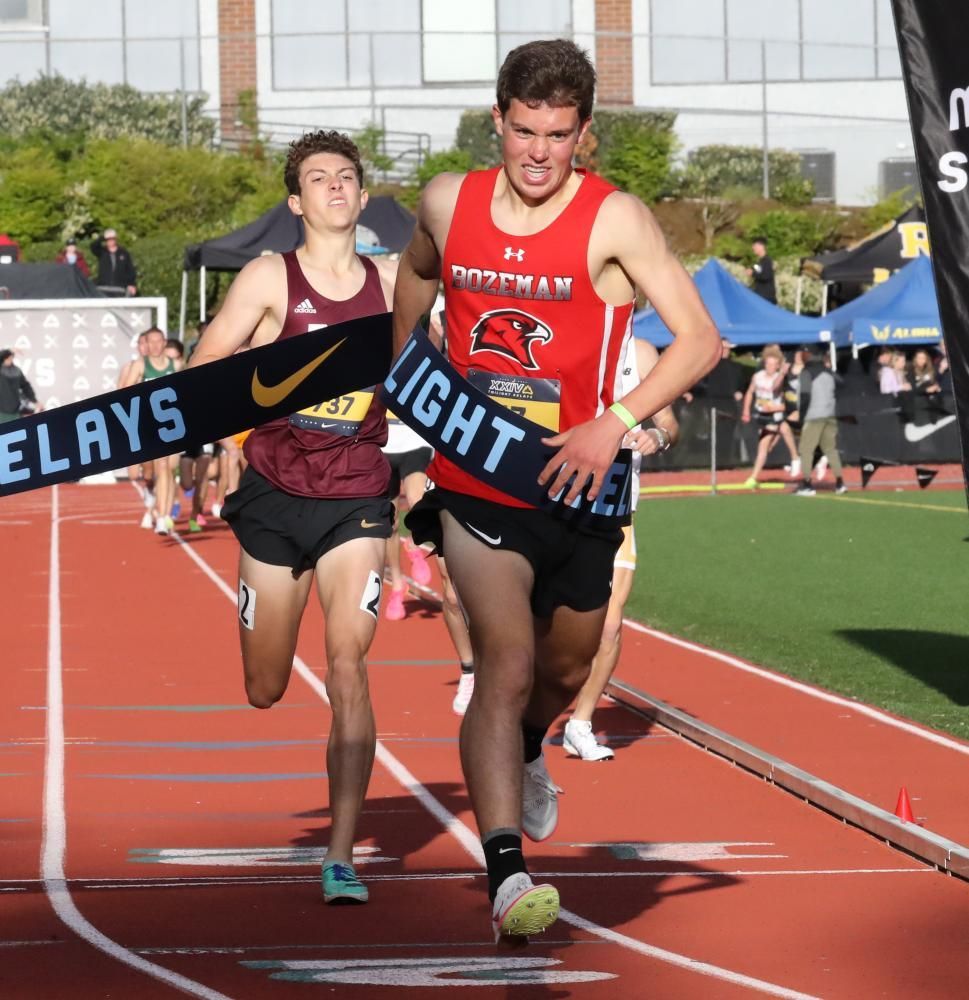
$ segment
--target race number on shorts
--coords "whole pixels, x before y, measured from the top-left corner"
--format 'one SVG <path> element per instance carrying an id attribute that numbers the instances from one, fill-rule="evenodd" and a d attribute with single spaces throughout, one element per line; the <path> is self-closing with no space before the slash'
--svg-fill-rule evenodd
<path id="1" fill-rule="evenodd" d="M 239 583 L 238 603 L 239 617 L 240 621 L 248 630 L 254 630 L 254 616 L 257 592 L 240 578 Z"/>

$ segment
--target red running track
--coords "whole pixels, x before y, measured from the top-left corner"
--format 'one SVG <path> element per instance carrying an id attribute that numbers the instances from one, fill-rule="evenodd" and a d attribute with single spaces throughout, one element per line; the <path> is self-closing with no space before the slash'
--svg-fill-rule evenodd
<path id="1" fill-rule="evenodd" d="M 566 790 L 555 838 L 528 851 L 531 869 L 559 885 L 567 912 L 545 937 L 514 953 L 493 946 L 474 828 L 456 754 L 457 719 L 449 710 L 458 671 L 436 612 L 413 601 L 406 621 L 380 624 L 371 657 L 371 682 L 381 744 L 360 832 L 359 862 L 373 892 L 366 908 L 325 908 L 317 881 L 329 823 L 323 765 L 328 713 L 322 695 L 322 625 L 314 609 L 304 624 L 298 667 L 284 701 L 266 713 L 245 706 L 233 609 L 237 545 L 223 527 L 180 542 L 137 529 L 140 511 L 128 487 L 73 487 L 4 500 L 0 518 L 6 560 L 3 727 L 0 814 L 0 996 L 13 998 L 198 997 L 440 997 L 442 988 L 475 987 L 474 997 L 531 998 L 946 997 L 962 995 L 969 964 L 963 945 L 969 907 L 967 888 L 613 704 L 597 715 L 619 748 L 612 765 L 566 761 L 559 746 L 547 749 L 552 774 Z M 622 671 L 636 670 L 645 648 L 629 643 Z M 797 704 L 785 716 L 791 732 L 802 726 Z"/>

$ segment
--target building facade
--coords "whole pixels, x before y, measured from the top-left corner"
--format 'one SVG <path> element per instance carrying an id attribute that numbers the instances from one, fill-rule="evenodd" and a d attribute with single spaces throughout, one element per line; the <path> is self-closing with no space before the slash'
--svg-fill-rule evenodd
<path id="1" fill-rule="evenodd" d="M 597 64 L 600 104 L 677 110 L 677 132 L 684 152 L 711 143 L 762 145 L 807 151 L 804 162 L 815 165 L 819 194 L 847 204 L 869 202 L 911 174 L 912 149 L 889 0 L 545 0 L 480 0 L 472 5 L 445 0 L 189 0 L 100 0 L 93 6 L 67 0 L 0 0 L 0 53 L 7 78 L 28 80 L 43 72 L 107 83 L 126 82 L 144 91 L 206 93 L 208 111 L 220 121 L 220 134 L 227 143 L 245 136 L 255 113 L 261 135 L 283 142 L 310 126 L 356 129 L 372 121 L 388 135 L 388 153 L 406 168 L 424 151 L 450 146 L 461 111 L 492 104 L 496 69 L 510 48 L 535 37 L 570 36 L 589 50 Z"/>

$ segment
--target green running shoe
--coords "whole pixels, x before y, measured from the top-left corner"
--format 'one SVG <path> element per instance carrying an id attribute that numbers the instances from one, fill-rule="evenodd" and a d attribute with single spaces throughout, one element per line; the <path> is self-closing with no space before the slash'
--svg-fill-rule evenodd
<path id="1" fill-rule="evenodd" d="M 324 899 L 327 904 L 366 903 L 369 897 L 368 889 L 357 877 L 352 866 L 342 862 L 328 862 L 323 864 L 322 875 L 322 880 Z"/>

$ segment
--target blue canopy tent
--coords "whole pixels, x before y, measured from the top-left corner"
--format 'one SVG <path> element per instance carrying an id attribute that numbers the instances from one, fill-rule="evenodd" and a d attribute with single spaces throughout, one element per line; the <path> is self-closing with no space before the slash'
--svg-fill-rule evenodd
<path id="1" fill-rule="evenodd" d="M 919 257 L 895 273 L 891 278 L 859 297 L 833 311 L 821 319 L 822 324 L 836 337 L 850 336 L 854 346 L 861 347 L 873 344 L 895 346 L 934 344 L 940 341 L 941 325 L 930 257 Z"/>
<path id="2" fill-rule="evenodd" d="M 773 343 L 792 346 L 819 342 L 834 343 L 839 346 L 848 342 L 848 333 L 833 335 L 826 332 L 832 328 L 826 319 L 796 315 L 763 299 L 736 279 L 715 260 L 711 258 L 693 277 L 701 298 L 723 337 L 738 346 L 757 346 Z M 672 343 L 672 334 L 654 309 L 648 308 L 635 315 L 633 321 L 633 334 L 648 340 L 661 349 Z"/>

